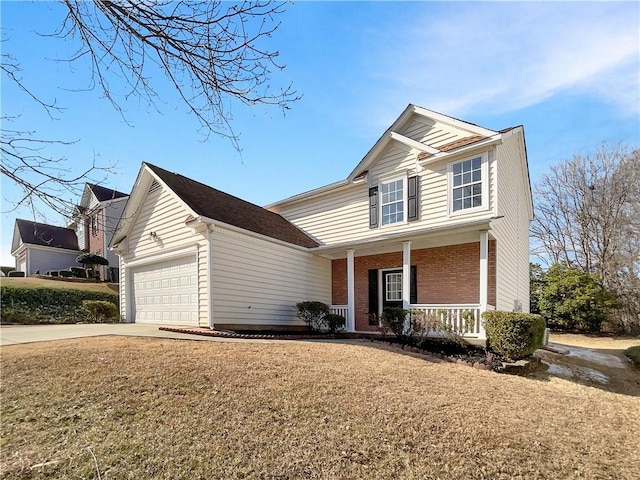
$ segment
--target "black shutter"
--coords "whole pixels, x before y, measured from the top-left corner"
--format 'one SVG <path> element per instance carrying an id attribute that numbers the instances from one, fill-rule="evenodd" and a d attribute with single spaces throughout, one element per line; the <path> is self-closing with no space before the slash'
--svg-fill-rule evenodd
<path id="1" fill-rule="evenodd" d="M 417 304 L 417 267 L 414 265 L 410 267 L 410 304 Z"/>
<path id="2" fill-rule="evenodd" d="M 376 228 L 378 225 L 378 186 L 369 188 L 369 228 Z"/>
<path id="3" fill-rule="evenodd" d="M 419 187 L 419 176 L 413 176 L 408 178 L 408 193 L 407 197 L 408 201 L 408 210 L 407 217 L 408 221 L 413 221 L 418 220 L 418 209 Z"/>
<path id="4" fill-rule="evenodd" d="M 368 271 L 368 292 L 369 314 L 369 325 L 377 325 L 378 323 L 377 319 L 378 307 L 378 269 L 372 269 Z"/>

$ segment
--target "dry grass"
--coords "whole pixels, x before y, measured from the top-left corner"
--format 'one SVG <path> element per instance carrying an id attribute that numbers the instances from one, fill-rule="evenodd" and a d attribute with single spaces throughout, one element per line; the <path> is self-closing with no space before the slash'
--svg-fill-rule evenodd
<path id="1" fill-rule="evenodd" d="M 30 277 L 1 277 L 1 285 L 19 288 L 42 288 L 65 289 L 74 289 L 113 294 L 114 293 L 118 294 L 118 284 L 101 282 L 98 283 L 72 282 L 42 278 Z"/>
<path id="2" fill-rule="evenodd" d="M 2 478 L 98 478 L 91 452 L 96 456 L 101 478 L 160 479 L 250 479 L 339 478 L 512 479 L 637 478 L 640 461 L 640 400 L 555 378 L 545 382 L 481 371 L 453 364 L 426 361 L 362 343 L 349 344 L 310 342 L 274 343 L 223 343 L 111 337 L 13 346 L 2 349 Z"/>

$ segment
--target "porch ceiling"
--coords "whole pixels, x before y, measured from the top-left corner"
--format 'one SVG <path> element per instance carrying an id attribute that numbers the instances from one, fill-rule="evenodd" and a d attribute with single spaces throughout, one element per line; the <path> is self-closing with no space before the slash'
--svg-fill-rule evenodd
<path id="1" fill-rule="evenodd" d="M 489 238 L 494 239 L 490 229 L 491 219 L 455 228 L 424 230 L 415 232 L 406 232 L 400 235 L 390 235 L 383 238 L 368 239 L 358 242 L 351 242 L 329 247 L 320 247 L 313 249 L 316 254 L 329 259 L 337 259 L 346 258 L 348 249 L 354 249 L 354 257 L 359 257 L 394 252 L 402 252 L 402 242 L 411 241 L 411 250 L 475 242 L 479 241 L 480 232 L 489 230 Z"/>

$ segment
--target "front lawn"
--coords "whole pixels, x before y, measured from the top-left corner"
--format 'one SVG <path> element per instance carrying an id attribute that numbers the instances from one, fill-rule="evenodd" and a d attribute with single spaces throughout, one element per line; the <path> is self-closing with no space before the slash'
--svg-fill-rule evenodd
<path id="1" fill-rule="evenodd" d="M 508 376 L 402 354 L 365 342 L 222 343 L 139 338 L 108 337 L 12 346 L 2 348 L 1 478 L 97 478 L 99 470 L 101 478 L 208 479 L 386 478 L 503 479 L 636 478 L 640 455 L 639 397 L 617 394 L 556 378 L 544 381 Z"/>

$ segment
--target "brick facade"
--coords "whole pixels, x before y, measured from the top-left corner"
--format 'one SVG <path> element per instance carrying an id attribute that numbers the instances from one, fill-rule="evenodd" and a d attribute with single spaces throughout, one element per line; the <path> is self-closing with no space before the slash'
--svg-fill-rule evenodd
<path id="1" fill-rule="evenodd" d="M 93 215 L 97 216 L 97 228 L 93 228 L 92 219 L 90 218 L 87 226 L 88 230 L 88 247 L 87 251 L 91 253 L 106 257 L 106 253 L 104 250 L 104 231 L 103 210 L 97 210 Z M 105 280 L 106 268 L 108 267 L 102 266 L 96 266 L 97 271 L 99 271 L 101 279 Z"/>
<path id="2" fill-rule="evenodd" d="M 413 250 L 411 252 L 411 265 L 417 266 L 417 300 L 419 304 L 446 304 L 479 303 L 479 272 L 480 242 Z M 355 292 L 355 330 L 376 330 L 376 328 L 368 325 L 369 302 L 368 291 L 368 270 L 375 269 L 402 268 L 402 252 L 391 253 L 359 257 L 354 258 Z M 347 259 L 332 260 L 332 303 L 338 305 L 347 305 Z M 496 305 L 496 246 L 494 240 L 490 240 L 488 265 L 489 275 L 488 298 L 489 304 Z"/>

